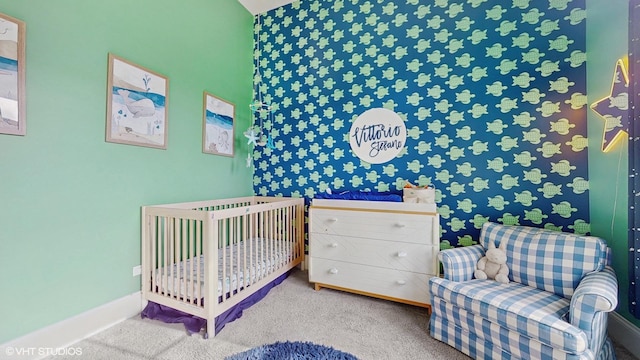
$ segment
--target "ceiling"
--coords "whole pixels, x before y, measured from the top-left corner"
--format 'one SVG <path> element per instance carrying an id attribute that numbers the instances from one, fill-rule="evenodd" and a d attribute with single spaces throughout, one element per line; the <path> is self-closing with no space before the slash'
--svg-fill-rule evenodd
<path id="1" fill-rule="evenodd" d="M 289 4 L 298 0 L 238 0 L 250 13 L 254 15 L 266 12 L 273 9 L 280 7 L 284 5 Z"/>

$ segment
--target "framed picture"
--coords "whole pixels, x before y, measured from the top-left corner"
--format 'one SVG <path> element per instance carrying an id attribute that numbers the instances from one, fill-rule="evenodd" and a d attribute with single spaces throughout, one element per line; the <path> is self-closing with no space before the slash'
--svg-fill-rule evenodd
<path id="1" fill-rule="evenodd" d="M 25 23 L 19 20 L 0 13 L 0 133 L 14 135 L 26 135 L 25 77 Z"/>
<path id="2" fill-rule="evenodd" d="M 109 142 L 141 146 L 163 149 L 167 147 L 167 128 L 168 81 L 166 77 L 137 65 L 110 53 L 108 59 L 108 92 L 106 127 L 106 141 Z"/>
<path id="3" fill-rule="evenodd" d="M 234 157 L 234 147 L 235 109 L 235 105 L 225 100 L 210 94 L 205 91 L 203 98 L 203 153 Z"/>

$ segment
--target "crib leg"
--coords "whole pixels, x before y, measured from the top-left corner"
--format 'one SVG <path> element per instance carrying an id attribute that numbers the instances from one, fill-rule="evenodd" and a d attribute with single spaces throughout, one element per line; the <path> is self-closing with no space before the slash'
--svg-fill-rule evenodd
<path id="1" fill-rule="evenodd" d="M 215 336 L 215 318 L 210 319 L 212 320 L 207 320 L 206 331 L 204 335 L 204 339 L 208 339 L 210 335 L 211 336 Z"/>

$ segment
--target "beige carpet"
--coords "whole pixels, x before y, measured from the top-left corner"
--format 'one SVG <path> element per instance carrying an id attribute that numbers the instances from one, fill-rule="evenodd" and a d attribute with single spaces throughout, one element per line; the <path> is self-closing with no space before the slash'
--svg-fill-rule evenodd
<path id="1" fill-rule="evenodd" d="M 56 357 L 55 359 L 127 360 L 150 359 L 192 360 L 209 359 L 217 360 L 253 347 L 278 341 L 309 341 L 330 346 L 352 354 L 362 360 L 427 360 L 447 360 L 470 359 L 454 349 L 428 336 L 428 319 L 425 309 L 327 289 L 316 292 L 308 281 L 306 272 L 295 270 L 290 277 L 274 289 L 260 302 L 244 312 L 243 317 L 229 324 L 214 338 L 206 340 L 200 335 L 189 336 L 181 324 L 165 324 L 159 321 L 135 317 L 106 330 L 73 346 L 81 350 L 82 356 Z M 636 359 L 623 348 L 617 347 L 618 360 L 629 360 Z"/>

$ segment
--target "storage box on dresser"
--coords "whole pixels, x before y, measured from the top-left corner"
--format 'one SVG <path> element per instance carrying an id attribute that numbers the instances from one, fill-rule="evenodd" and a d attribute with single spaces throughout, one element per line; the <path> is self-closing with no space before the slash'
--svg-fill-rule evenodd
<path id="1" fill-rule="evenodd" d="M 309 281 L 315 284 L 316 291 L 323 287 L 346 291 L 395 301 L 430 308 L 429 279 L 438 275 L 439 267 L 437 256 L 439 249 L 439 218 L 434 204 L 351 200 L 314 199 L 309 209 Z"/>

